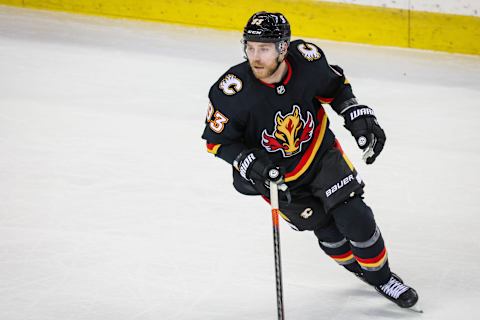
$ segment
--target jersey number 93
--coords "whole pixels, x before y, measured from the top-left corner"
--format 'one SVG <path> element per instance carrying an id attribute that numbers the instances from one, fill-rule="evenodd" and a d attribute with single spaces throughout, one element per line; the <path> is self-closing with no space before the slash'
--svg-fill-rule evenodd
<path id="1" fill-rule="evenodd" d="M 211 102 L 209 101 L 208 105 L 206 121 L 209 123 L 209 126 L 211 130 L 217 133 L 221 133 L 224 129 L 225 125 L 229 120 L 228 118 L 219 111 L 215 111 L 213 106 Z"/>

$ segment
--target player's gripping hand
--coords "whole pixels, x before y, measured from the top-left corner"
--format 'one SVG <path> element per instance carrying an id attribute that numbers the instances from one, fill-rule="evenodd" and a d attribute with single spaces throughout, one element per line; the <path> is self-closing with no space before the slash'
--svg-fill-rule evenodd
<path id="1" fill-rule="evenodd" d="M 284 170 L 275 166 L 268 156 L 267 152 L 257 149 L 251 149 L 243 151 L 239 154 L 234 162 L 235 167 L 243 178 L 247 180 L 260 181 L 271 181 L 277 183 L 279 183 L 283 181 Z"/>
<path id="2" fill-rule="evenodd" d="M 342 114 L 345 120 L 345 126 L 355 138 L 358 146 L 364 151 L 364 156 L 363 158 L 367 164 L 372 164 L 383 149 L 386 139 L 385 133 L 378 123 L 376 118 L 372 109 L 364 105 L 357 105 L 348 109 Z"/>

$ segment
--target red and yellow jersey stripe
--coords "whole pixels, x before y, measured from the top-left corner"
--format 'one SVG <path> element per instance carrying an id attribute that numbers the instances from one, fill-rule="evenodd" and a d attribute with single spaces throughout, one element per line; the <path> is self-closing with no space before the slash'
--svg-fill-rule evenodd
<path id="1" fill-rule="evenodd" d="M 335 148 L 339 150 L 341 153 L 344 160 L 347 164 L 349 166 L 350 170 L 354 171 L 355 168 L 354 167 L 352 163 L 347 156 L 343 150 L 338 140 L 336 138 L 335 140 Z"/>
<path id="2" fill-rule="evenodd" d="M 206 145 L 207 147 L 207 152 L 211 153 L 215 155 L 217 154 L 219 149 L 221 146 L 221 144 L 216 144 L 208 143 L 208 141 Z"/>
<path id="3" fill-rule="evenodd" d="M 331 98 L 316 96 L 315 99 L 316 97 L 318 101 L 323 104 L 330 104 L 334 99 L 335 98 Z"/>
<path id="4" fill-rule="evenodd" d="M 317 114 L 317 119 L 319 124 L 315 130 L 313 139 L 310 145 L 303 155 L 299 162 L 292 171 L 286 173 L 285 178 L 285 182 L 289 182 L 293 181 L 297 179 L 309 168 L 313 161 L 323 141 L 325 133 L 327 128 L 328 122 L 328 118 L 322 106 Z"/>

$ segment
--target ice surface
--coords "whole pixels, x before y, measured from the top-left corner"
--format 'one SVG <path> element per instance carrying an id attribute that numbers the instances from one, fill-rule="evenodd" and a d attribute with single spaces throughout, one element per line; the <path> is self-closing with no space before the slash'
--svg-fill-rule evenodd
<path id="1" fill-rule="evenodd" d="M 241 62 L 240 33 L 28 10 L 0 6 L 0 320 L 78 320 L 177 319 L 181 320 L 272 319 L 276 317 L 272 237 L 269 207 L 260 199 L 241 196 L 232 189 L 229 166 L 207 153 L 200 137 L 206 112 L 208 88 L 229 66 Z M 282 223 L 281 232 L 286 319 L 476 319 L 480 297 L 480 188 L 478 168 L 480 164 L 480 57 L 339 43 L 315 40 L 324 50 L 331 63 L 338 63 L 345 69 L 360 101 L 373 106 L 388 137 L 386 148 L 373 167 L 361 164 L 361 154 L 348 132 L 342 128 L 340 119 L 330 111 L 331 122 L 345 149 L 367 183 L 366 201 L 373 209 L 387 243 L 392 269 L 418 289 L 425 314 L 417 315 L 399 309 L 339 267 L 319 250 L 313 234 L 295 232 Z"/>

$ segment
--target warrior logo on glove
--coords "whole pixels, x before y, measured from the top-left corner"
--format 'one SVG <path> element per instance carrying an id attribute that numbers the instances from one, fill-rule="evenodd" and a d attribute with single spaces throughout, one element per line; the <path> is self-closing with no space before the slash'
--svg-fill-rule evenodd
<path id="1" fill-rule="evenodd" d="M 294 104 L 292 112 L 284 116 L 280 111 L 277 112 L 275 118 L 275 128 L 272 134 L 268 134 L 266 128 L 262 133 L 262 146 L 269 152 L 274 152 L 281 150 L 284 157 L 290 157 L 300 152 L 301 150 L 302 144 L 310 140 L 313 134 L 314 126 L 313 115 L 309 112 L 307 112 L 307 119 L 305 122 L 300 113 L 300 108 Z"/>

